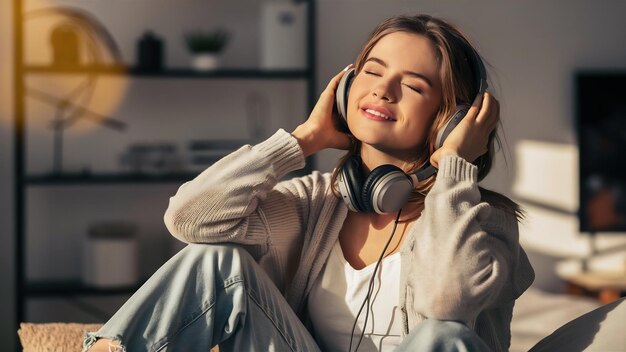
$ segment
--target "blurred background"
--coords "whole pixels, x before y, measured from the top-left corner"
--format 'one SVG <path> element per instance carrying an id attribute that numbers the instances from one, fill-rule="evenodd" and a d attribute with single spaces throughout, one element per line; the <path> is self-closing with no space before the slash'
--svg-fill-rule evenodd
<path id="1" fill-rule="evenodd" d="M 377 23 L 391 15 L 425 13 L 451 21 L 466 33 L 487 63 L 491 90 L 500 101 L 503 145 L 494 170 L 482 186 L 504 193 L 520 203 L 528 213 L 520 228 L 520 241 L 537 272 L 533 289 L 519 306 L 513 324 L 513 350 L 523 350 L 571 318 L 622 295 L 626 289 L 626 159 L 624 155 L 626 136 L 626 22 L 626 2 L 614 0 L 527 1 L 523 2 L 430 0 L 416 1 L 323 0 L 304 2 L 257 0 L 133 0 L 1 0 L 0 5 L 0 257 L 0 340 L 9 351 L 16 342 L 16 320 L 36 322 L 104 322 L 142 282 L 182 246 L 168 234 L 162 219 L 169 200 L 179 186 L 219 158 L 246 143 L 258 143 L 282 127 L 289 132 L 303 121 L 330 78 L 352 61 Z M 329 149 L 308 160 L 307 170 L 331 171 L 341 152 Z M 551 316 L 538 316 L 562 307 Z"/>

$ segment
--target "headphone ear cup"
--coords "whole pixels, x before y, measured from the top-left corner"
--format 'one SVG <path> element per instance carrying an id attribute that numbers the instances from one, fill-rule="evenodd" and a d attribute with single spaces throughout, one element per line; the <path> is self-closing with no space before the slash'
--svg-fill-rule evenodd
<path id="1" fill-rule="evenodd" d="M 362 179 L 361 172 L 361 159 L 357 156 L 352 156 L 346 161 L 341 170 L 340 191 L 348 207 L 354 211 L 363 212 L 364 210 L 361 200 Z"/>
<path id="2" fill-rule="evenodd" d="M 413 186 L 411 180 L 401 169 L 394 165 L 388 164 L 384 164 L 377 167 L 370 172 L 362 187 L 361 198 L 364 211 L 370 212 L 385 213 L 391 212 L 396 210 L 403 206 L 407 199 Z M 396 183 L 399 178 L 403 184 Z M 401 188 L 398 194 L 398 185 Z"/>
<path id="3" fill-rule="evenodd" d="M 454 113 L 447 123 L 439 129 L 436 140 L 435 149 L 438 149 L 442 147 L 445 140 L 456 126 L 457 126 L 466 115 L 470 107 L 469 105 L 465 104 L 459 104 L 456 108 Z"/>
<path id="4" fill-rule="evenodd" d="M 340 122 L 347 132 L 348 130 L 347 119 L 347 115 L 348 97 L 350 88 L 355 75 L 355 69 L 351 68 L 343 75 L 338 85 L 335 96 L 336 102 L 337 111 L 339 116 Z"/>

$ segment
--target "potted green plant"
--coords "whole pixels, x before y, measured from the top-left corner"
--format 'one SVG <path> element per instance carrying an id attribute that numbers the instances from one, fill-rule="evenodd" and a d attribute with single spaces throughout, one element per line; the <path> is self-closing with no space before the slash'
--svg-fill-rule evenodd
<path id="1" fill-rule="evenodd" d="M 219 58 L 220 54 L 227 44 L 230 38 L 229 33 L 223 29 L 214 29 L 216 30 L 204 31 L 196 31 L 190 32 L 185 35 L 185 38 L 188 49 L 192 54 L 192 65 L 196 70 L 207 71 L 216 69 L 219 65 Z"/>

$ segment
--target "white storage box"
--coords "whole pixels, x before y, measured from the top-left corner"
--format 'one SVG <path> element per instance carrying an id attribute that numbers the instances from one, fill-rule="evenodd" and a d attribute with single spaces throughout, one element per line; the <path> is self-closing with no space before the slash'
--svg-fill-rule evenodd
<path id="1" fill-rule="evenodd" d="M 283 2 L 271 2 L 263 4 L 260 25 L 260 31 L 261 39 L 260 43 L 261 57 L 261 68 L 266 69 L 305 69 L 307 65 L 307 4 L 304 2 L 299 3 Z"/>
<path id="2" fill-rule="evenodd" d="M 83 267 L 83 281 L 86 285 L 102 288 L 120 287 L 136 285 L 139 279 L 138 270 L 138 248 L 136 232 L 136 226 L 130 223 L 118 222 L 105 222 L 91 226 L 85 239 L 84 244 Z"/>

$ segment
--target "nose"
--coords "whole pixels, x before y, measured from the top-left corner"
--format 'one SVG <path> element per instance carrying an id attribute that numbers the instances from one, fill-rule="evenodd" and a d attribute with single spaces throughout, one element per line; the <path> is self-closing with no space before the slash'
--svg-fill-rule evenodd
<path id="1" fill-rule="evenodd" d="M 372 91 L 372 95 L 378 98 L 387 102 L 393 102 L 395 99 L 395 95 L 392 88 L 391 83 L 392 82 L 386 81 L 382 81 L 377 84 Z"/>

